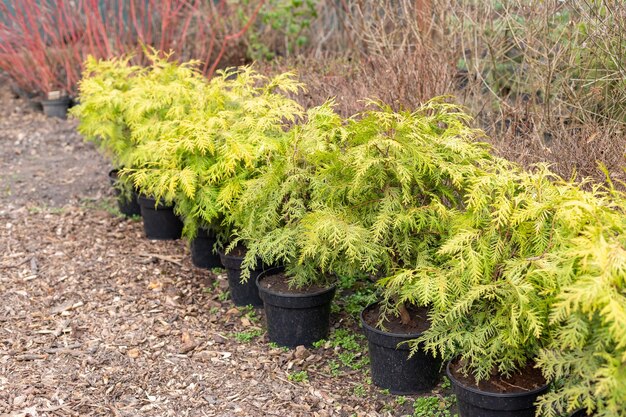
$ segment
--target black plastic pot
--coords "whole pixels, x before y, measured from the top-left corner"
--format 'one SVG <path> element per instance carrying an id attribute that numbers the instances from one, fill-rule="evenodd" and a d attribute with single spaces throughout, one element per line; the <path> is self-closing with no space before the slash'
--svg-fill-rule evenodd
<path id="1" fill-rule="evenodd" d="M 196 267 L 209 269 L 222 266 L 219 255 L 214 252 L 214 248 L 216 241 L 215 236 L 203 229 L 198 229 L 196 237 L 190 242 L 190 246 L 192 262 Z"/>
<path id="2" fill-rule="evenodd" d="M 110 182 L 113 187 L 115 195 L 117 196 L 117 200 L 119 211 L 126 216 L 129 217 L 137 215 L 141 215 L 141 210 L 139 205 L 137 201 L 137 194 L 133 191 L 131 195 L 129 201 L 122 197 L 120 190 L 116 187 L 116 183 L 118 179 L 118 174 L 119 170 L 115 169 L 109 172 L 109 176 Z"/>
<path id="3" fill-rule="evenodd" d="M 141 214 L 143 218 L 143 223 L 145 235 L 148 239 L 167 240 L 175 240 L 181 237 L 183 225 L 181 221 L 175 214 L 172 206 L 167 206 L 161 203 L 156 206 L 156 200 L 145 196 L 139 195 L 137 201 L 141 208 Z"/>
<path id="4" fill-rule="evenodd" d="M 361 322 L 368 344 L 373 383 L 377 386 L 388 390 L 393 394 L 402 395 L 413 394 L 432 390 L 437 384 L 439 380 L 441 367 L 441 361 L 422 351 L 418 351 L 409 359 L 410 349 L 408 343 L 402 343 L 417 338 L 422 334 L 403 334 L 384 332 L 369 325 L 364 318 L 364 312 L 376 307 L 376 303 L 365 308 L 361 314 Z"/>
<path id="5" fill-rule="evenodd" d="M 42 103 L 44 114 L 49 117 L 55 117 L 63 119 L 67 119 L 67 112 L 69 108 L 70 102 L 69 97 L 60 97 L 62 98 L 51 100 L 42 100 L 41 105 Z"/>
<path id="6" fill-rule="evenodd" d="M 549 387 L 547 384 L 544 386 L 528 392 L 503 394 L 487 392 L 480 390 L 476 387 L 472 387 L 464 385 L 453 376 L 450 370 L 450 361 L 446 368 L 446 373 L 452 384 L 454 392 L 457 397 L 460 417 L 535 417 L 536 408 L 534 404 L 539 396 L 545 393 Z"/>
<path id="7" fill-rule="evenodd" d="M 241 282 L 241 267 L 244 257 L 224 253 L 219 250 L 219 257 L 223 266 L 226 270 L 229 284 L 229 289 L 231 297 L 236 306 L 240 306 L 251 305 L 257 307 L 263 307 L 263 302 L 259 295 L 259 291 L 256 282 L 257 277 L 265 270 L 269 268 L 258 262 L 254 270 L 250 271 L 250 278 L 245 282 Z"/>
<path id="8" fill-rule="evenodd" d="M 264 278 L 283 272 L 284 268 L 280 267 L 273 267 L 258 275 L 257 282 L 260 296 L 263 301 L 265 310 L 269 340 L 282 346 L 293 347 L 301 345 L 312 346 L 314 342 L 327 338 L 329 332 L 331 303 L 337 287 L 333 286 L 310 294 L 289 294 L 279 293 L 263 288 L 260 284 Z"/>

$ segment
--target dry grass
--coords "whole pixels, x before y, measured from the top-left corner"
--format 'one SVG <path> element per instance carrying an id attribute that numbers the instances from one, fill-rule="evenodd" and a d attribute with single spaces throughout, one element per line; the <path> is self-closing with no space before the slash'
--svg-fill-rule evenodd
<path id="1" fill-rule="evenodd" d="M 602 162 L 616 179 L 626 179 L 623 169 L 626 149 L 626 62 L 623 58 L 626 50 L 626 3 L 615 0 L 592 2 L 588 0 L 506 0 L 487 2 L 467 0 L 382 0 L 376 3 L 360 0 L 321 0 L 318 4 L 319 18 L 310 28 L 311 43 L 306 54 L 263 65 L 265 71 L 296 68 L 309 89 L 308 94 L 298 99 L 306 106 L 316 105 L 331 97 L 336 97 L 339 112 L 347 117 L 362 109 L 364 98 L 377 98 L 389 103 L 396 109 L 411 108 L 435 95 L 452 94 L 476 117 L 476 124 L 486 130 L 497 153 L 527 166 L 540 162 L 549 162 L 560 176 L 590 176 L 602 182 L 605 175 L 596 167 Z"/>

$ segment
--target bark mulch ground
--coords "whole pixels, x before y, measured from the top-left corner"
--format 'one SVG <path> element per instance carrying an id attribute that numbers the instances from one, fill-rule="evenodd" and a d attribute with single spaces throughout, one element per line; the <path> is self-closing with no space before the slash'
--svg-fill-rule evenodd
<path id="1" fill-rule="evenodd" d="M 117 216 L 107 177 L 107 163 L 75 133 L 75 122 L 48 119 L 30 109 L 24 101 L 13 98 L 5 82 L 0 88 L 0 99 L 5 103 L 0 113 L 0 312 L 0 416 L 384 416 L 413 414 L 412 402 L 399 401 L 368 384 L 368 372 L 337 365 L 341 348 L 328 344 L 316 349 L 287 350 L 270 346 L 264 332 L 262 311 L 236 307 L 228 300 L 226 274 L 193 268 L 185 242 L 149 241 L 143 237 L 141 222 Z M 334 313 L 335 326 L 357 331 L 357 322 L 345 313 Z"/>

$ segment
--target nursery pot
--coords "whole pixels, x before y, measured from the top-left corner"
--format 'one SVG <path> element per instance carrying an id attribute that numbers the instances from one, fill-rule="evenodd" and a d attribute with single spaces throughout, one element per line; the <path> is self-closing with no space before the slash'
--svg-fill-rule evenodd
<path id="1" fill-rule="evenodd" d="M 157 205 L 155 199 L 141 195 L 139 195 L 137 201 L 141 208 L 141 214 L 143 218 L 143 223 L 145 235 L 148 239 L 167 240 L 175 240 L 180 238 L 183 227 L 182 221 L 174 214 L 173 206 L 168 206 L 161 203 Z"/>
<path id="2" fill-rule="evenodd" d="M 201 228 L 198 229 L 196 237 L 190 242 L 190 247 L 192 262 L 196 267 L 209 269 L 222 266 L 219 255 L 213 252 L 216 241 L 215 235 Z"/>
<path id="3" fill-rule="evenodd" d="M 540 395 L 543 395 L 549 388 L 548 384 L 530 391 L 518 393 L 496 393 L 480 390 L 478 387 L 465 385 L 454 376 L 450 368 L 452 361 L 447 363 L 446 372 L 452 384 L 454 392 L 457 397 L 460 417 L 535 417 L 536 410 L 535 403 Z"/>
<path id="4" fill-rule="evenodd" d="M 594 415 L 591 415 L 591 416 L 587 414 L 585 409 L 582 409 L 578 410 L 571 415 L 571 417 L 591 417 Z"/>
<path id="5" fill-rule="evenodd" d="M 259 295 L 259 291 L 256 282 L 257 277 L 267 268 L 259 261 L 254 270 L 250 271 L 250 278 L 245 282 L 241 282 L 241 265 L 245 257 L 232 254 L 226 254 L 219 250 L 219 258 L 227 273 L 230 294 L 233 301 L 237 306 L 251 305 L 257 307 L 263 307 L 263 302 Z"/>
<path id="6" fill-rule="evenodd" d="M 377 386 L 388 390 L 393 394 L 402 395 L 413 394 L 431 390 L 437 385 L 440 375 L 441 361 L 420 350 L 410 357 L 410 346 L 405 342 L 418 338 L 422 333 L 412 333 L 408 334 L 387 332 L 377 329 L 366 322 L 365 313 L 377 307 L 377 302 L 365 308 L 361 314 L 361 323 L 368 342 L 368 347 L 373 383 Z"/>
<path id="7" fill-rule="evenodd" d="M 129 217 L 136 215 L 141 215 L 140 207 L 137 201 L 137 195 L 135 191 L 132 191 L 131 195 L 129 200 L 124 199 L 116 185 L 118 178 L 119 169 L 114 169 L 109 172 L 109 178 L 110 182 L 113 187 L 115 195 L 117 196 L 117 200 L 119 211 L 126 216 Z"/>
<path id="8" fill-rule="evenodd" d="M 261 284 L 264 279 L 284 272 L 284 267 L 273 267 L 259 274 L 257 281 L 260 296 L 264 304 L 269 340 L 282 346 L 295 347 L 300 345 L 311 346 L 316 341 L 327 338 L 329 330 L 331 303 L 337 287 L 333 286 L 309 293 L 296 293 L 280 292 L 265 288 Z"/>
<path id="9" fill-rule="evenodd" d="M 43 107 L 44 114 L 49 117 L 55 117 L 63 119 L 67 119 L 67 112 L 69 108 L 70 102 L 69 97 L 62 97 L 57 99 L 47 100 L 43 99 L 41 103 Z"/>

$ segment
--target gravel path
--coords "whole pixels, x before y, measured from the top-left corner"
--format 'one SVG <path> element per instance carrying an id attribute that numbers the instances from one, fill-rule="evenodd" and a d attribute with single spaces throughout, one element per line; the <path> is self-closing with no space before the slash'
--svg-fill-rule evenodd
<path id="1" fill-rule="evenodd" d="M 106 173 L 108 167 L 104 160 L 75 133 L 75 122 L 49 119 L 31 110 L 25 102 L 13 98 L 6 84 L 0 85 L 0 97 L 6 105 L 0 113 L 0 286 L 3 296 L 0 312 L 0 416 L 385 416 L 413 414 L 411 401 L 402 404 L 369 384 L 367 372 L 336 365 L 341 348 L 298 349 L 290 351 L 269 346 L 264 331 L 262 310 L 238 309 L 226 298 L 226 275 L 193 268 L 185 242 L 150 241 L 144 238 L 140 222 L 117 217 Z M 358 333 L 357 320 L 343 312 L 333 314 L 334 325 Z M 300 381 L 292 377 L 304 370 L 309 380 Z M 365 351 L 361 340 L 362 351 L 354 354 L 360 359 Z"/>

